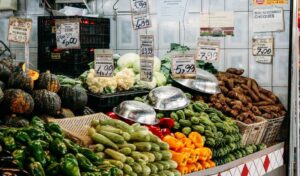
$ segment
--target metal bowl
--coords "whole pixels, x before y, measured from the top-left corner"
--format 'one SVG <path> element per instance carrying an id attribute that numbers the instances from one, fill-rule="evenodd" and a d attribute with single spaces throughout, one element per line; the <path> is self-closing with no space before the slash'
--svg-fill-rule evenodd
<path id="1" fill-rule="evenodd" d="M 163 86 L 154 89 L 151 91 L 150 92 L 148 96 L 149 102 L 149 104 L 153 106 L 154 109 L 161 110 L 176 110 L 184 108 L 189 105 L 190 101 L 182 91 L 182 90 L 179 89 L 171 86 Z"/>
<path id="2" fill-rule="evenodd" d="M 221 92 L 220 90 L 218 81 L 216 77 L 212 74 L 202 69 L 198 68 L 196 70 L 196 79 L 180 79 L 174 78 L 172 77 L 173 80 L 183 86 L 199 92 L 210 94 L 216 94 Z"/>
<path id="3" fill-rule="evenodd" d="M 154 109 L 150 106 L 144 103 L 137 101 L 124 101 L 121 103 L 116 107 L 113 110 L 117 115 L 125 119 L 143 124 L 152 125 L 158 124 L 160 120 L 156 119 L 156 113 Z"/>

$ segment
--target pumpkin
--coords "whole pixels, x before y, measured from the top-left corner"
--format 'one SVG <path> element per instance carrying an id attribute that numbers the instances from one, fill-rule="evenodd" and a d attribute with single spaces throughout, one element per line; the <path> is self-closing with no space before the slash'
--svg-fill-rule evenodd
<path id="1" fill-rule="evenodd" d="M 34 86 L 34 82 L 31 77 L 27 74 L 21 71 L 22 72 L 15 72 L 11 74 L 8 80 L 8 87 L 11 88 L 21 89 L 26 91 L 31 92 L 33 90 Z"/>
<path id="2" fill-rule="evenodd" d="M 1 64 L 0 62 L 0 80 L 4 82 L 8 82 L 7 81 L 11 74 L 11 70 L 9 69 L 10 68 L 5 65 L 6 64 Z"/>
<path id="3" fill-rule="evenodd" d="M 12 115 L 6 115 L 4 118 L 4 124 L 8 126 L 15 127 L 24 127 L 29 125 L 29 121 L 27 120 L 28 119 L 21 116 L 18 116 L 15 114 Z"/>
<path id="4" fill-rule="evenodd" d="M 4 109 L 4 110 L 13 114 L 29 114 L 33 111 L 34 107 L 34 101 L 31 95 L 20 89 L 8 89 L 4 91 L 3 105 Z"/>
<path id="5" fill-rule="evenodd" d="M 50 71 L 46 71 L 46 72 L 40 74 L 39 78 L 37 82 L 37 88 L 40 89 L 47 89 L 49 91 L 57 93 L 60 89 L 60 83 L 56 75 L 50 73 Z"/>
<path id="6" fill-rule="evenodd" d="M 62 86 L 60 91 L 59 94 L 61 98 L 63 106 L 70 109 L 75 112 L 77 112 L 83 110 L 87 103 L 88 99 L 88 97 L 86 91 L 82 87 L 76 86 L 73 87 L 69 86 Z"/>
<path id="7" fill-rule="evenodd" d="M 39 77 L 39 73 L 36 71 L 30 69 L 26 70 L 26 64 L 23 64 L 22 67 L 22 71 L 28 73 L 26 74 L 32 78 L 32 80 L 36 81 Z"/>
<path id="8" fill-rule="evenodd" d="M 60 113 L 61 107 L 61 100 L 59 96 L 55 93 L 47 90 L 45 89 L 40 89 L 42 90 L 37 90 L 33 92 L 33 97 L 36 107 L 35 105 L 36 109 L 35 110 L 43 114 L 54 115 L 58 115 L 56 114 Z"/>

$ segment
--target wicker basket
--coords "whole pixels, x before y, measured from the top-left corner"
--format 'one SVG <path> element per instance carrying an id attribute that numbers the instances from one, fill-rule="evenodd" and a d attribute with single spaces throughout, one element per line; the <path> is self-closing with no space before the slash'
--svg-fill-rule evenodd
<path id="1" fill-rule="evenodd" d="M 253 144 L 257 144 L 261 143 L 262 140 L 264 136 L 263 136 L 265 132 L 265 128 L 267 124 L 267 122 L 264 118 L 260 117 L 256 117 L 260 119 L 260 122 L 251 124 L 246 124 L 240 121 L 235 120 L 239 128 L 240 132 L 242 136 L 241 144 L 244 145 Z"/>
<path id="2" fill-rule="evenodd" d="M 80 116 L 69 118 L 60 119 L 56 119 L 52 118 L 48 119 L 49 122 L 54 122 L 60 125 L 60 126 L 65 133 L 67 135 L 78 143 L 86 146 L 91 144 L 92 142 L 91 138 L 88 135 L 88 129 L 92 120 L 101 120 L 109 118 L 109 117 L 102 113 L 98 113 L 96 114 L 88 115 L 84 116 Z"/>
<path id="3" fill-rule="evenodd" d="M 264 119 L 268 121 L 267 122 L 265 133 L 263 139 L 263 143 L 268 144 L 266 145 L 273 143 L 276 139 L 280 131 L 281 126 L 285 117 L 284 116 L 282 117 L 271 119 Z"/>

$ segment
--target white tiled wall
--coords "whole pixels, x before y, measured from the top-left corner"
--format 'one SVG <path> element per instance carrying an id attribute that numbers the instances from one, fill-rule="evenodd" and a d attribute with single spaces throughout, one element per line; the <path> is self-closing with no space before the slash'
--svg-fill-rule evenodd
<path id="1" fill-rule="evenodd" d="M 221 41 L 221 60 L 214 64 L 218 69 L 223 70 L 229 67 L 237 67 L 245 69 L 245 75 L 256 79 L 260 85 L 274 91 L 280 97 L 282 102 L 286 105 L 287 101 L 288 91 L 287 87 L 288 81 L 288 61 L 289 29 L 289 19 L 290 13 L 289 8 L 289 4 L 282 6 L 284 9 L 285 31 L 278 33 L 268 33 L 275 37 L 275 56 L 272 64 L 264 64 L 256 63 L 251 53 L 251 40 L 253 35 L 252 28 L 252 8 L 253 10 L 252 0 L 189 0 L 184 22 L 160 22 L 157 19 L 157 5 L 159 0 L 150 0 L 150 10 L 152 18 L 152 27 L 148 32 L 155 35 L 155 46 L 157 55 L 161 56 L 168 51 L 171 42 L 175 42 L 183 44 L 195 49 L 199 26 L 200 22 L 199 17 L 200 12 L 205 11 L 234 11 L 235 17 L 235 37 L 216 38 Z M 142 33 L 141 31 L 137 32 L 132 30 L 129 10 L 130 10 L 129 0 L 120 0 L 116 6 L 118 9 L 118 15 L 116 21 L 111 20 L 111 47 L 121 54 L 131 51 L 136 52 L 138 48 L 138 34 Z M 18 16 L 29 17 L 33 19 L 33 32 L 32 41 L 30 45 L 31 59 L 31 63 L 36 66 L 37 60 L 37 16 L 47 14 L 44 10 L 38 6 L 38 0 L 19 0 L 19 11 L 16 13 Z M 115 1 L 111 0 L 91 0 L 89 4 L 96 12 L 112 19 L 113 11 L 112 7 Z M 6 42 L 8 23 L 8 19 L 0 19 L 0 39 Z M 16 54 L 18 60 L 24 60 L 24 48 L 20 45 L 10 43 L 11 48 Z"/>

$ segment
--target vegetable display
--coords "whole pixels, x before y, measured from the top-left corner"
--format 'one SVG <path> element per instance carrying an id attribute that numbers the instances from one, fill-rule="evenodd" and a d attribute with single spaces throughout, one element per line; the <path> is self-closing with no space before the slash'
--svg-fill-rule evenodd
<path id="1" fill-rule="evenodd" d="M 95 153 L 90 149 L 82 147 L 65 138 L 60 127 L 54 123 L 45 123 L 37 117 L 33 117 L 30 125 L 22 128 L 0 128 L 0 145 L 3 150 L 8 150 L 13 157 L 15 162 L 19 168 L 28 170 L 33 176 L 56 176 L 60 175 L 75 176 L 100 175 L 115 175 L 116 170 L 114 166 L 102 163 L 103 160 L 101 156 Z"/>
<path id="2" fill-rule="evenodd" d="M 169 145 L 153 134 L 146 128 L 137 123 L 130 125 L 122 121 L 114 119 L 105 119 L 107 120 L 93 121 L 89 130 L 89 134 L 95 143 L 94 147 L 104 159 L 104 163 L 111 164 L 117 167 L 119 172 L 123 175 L 151 175 L 155 176 L 162 175 L 171 175 L 178 176 L 181 174 L 176 170 L 177 164 L 172 158 L 172 153 L 169 149 Z"/>
<path id="3" fill-rule="evenodd" d="M 220 94 L 210 96 L 210 104 L 217 109 L 221 110 L 228 115 L 236 119 L 248 124 L 254 123 L 258 121 L 258 117 L 257 119 L 256 116 L 261 116 L 265 118 L 270 119 L 285 116 L 286 112 L 283 106 L 280 102 L 277 96 L 276 96 L 271 92 L 260 87 L 255 80 L 241 76 L 240 75 L 244 72 L 241 70 L 231 68 L 225 72 L 221 72 L 217 74 L 217 75 L 222 93 Z"/>

